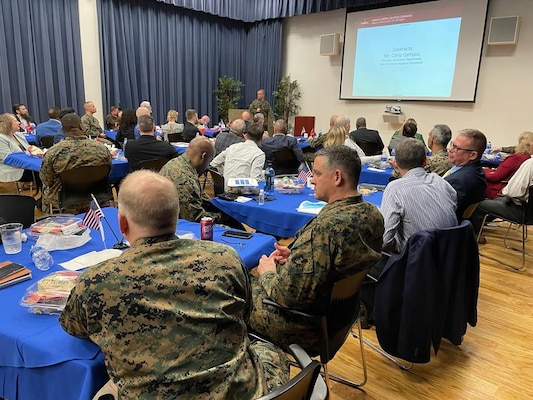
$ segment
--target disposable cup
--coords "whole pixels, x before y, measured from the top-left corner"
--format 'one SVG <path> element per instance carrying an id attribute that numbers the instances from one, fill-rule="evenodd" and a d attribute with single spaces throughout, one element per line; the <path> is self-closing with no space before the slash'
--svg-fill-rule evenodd
<path id="1" fill-rule="evenodd" d="M 22 248 L 22 236 L 21 238 L 22 224 L 20 223 L 7 223 L 9 224 L 0 225 L 0 233 L 5 253 L 8 254 L 16 254 L 21 252 Z"/>

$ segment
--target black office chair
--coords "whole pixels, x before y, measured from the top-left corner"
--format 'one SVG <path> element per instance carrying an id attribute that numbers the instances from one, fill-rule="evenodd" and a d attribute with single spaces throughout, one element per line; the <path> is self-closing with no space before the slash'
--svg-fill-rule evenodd
<path id="1" fill-rule="evenodd" d="M 355 274 L 340 279 L 332 284 L 326 312 L 321 315 L 308 314 L 297 310 L 287 309 L 269 299 L 264 299 L 262 303 L 278 308 L 290 316 L 307 319 L 319 323 L 319 330 L 317 334 L 319 338 L 320 348 L 319 354 L 328 388 L 330 378 L 336 381 L 355 388 L 361 387 L 367 382 L 367 373 L 362 332 L 359 316 L 360 307 L 359 296 L 359 290 L 367 272 L 366 269 Z M 354 382 L 338 376 L 328 373 L 327 365 L 344 343 L 355 324 L 357 326 L 363 373 L 363 380 L 359 382 Z"/>
<path id="2" fill-rule="evenodd" d="M 362 149 L 366 156 L 382 155 L 382 149 L 379 148 L 379 144 L 378 143 L 370 142 L 366 142 L 358 140 L 356 140 L 356 144 Z"/>
<path id="3" fill-rule="evenodd" d="M 54 136 L 45 136 L 40 139 L 43 148 L 47 149 L 53 146 L 54 142 Z"/>
<path id="4" fill-rule="evenodd" d="M 284 150 L 279 150 L 273 153 L 272 167 L 277 175 L 292 175 L 298 173 L 298 169 L 301 163 L 296 159 L 294 152 L 290 149 L 282 149 Z"/>
<path id="5" fill-rule="evenodd" d="M 14 194 L 0 194 L 0 217 L 5 221 L 2 223 L 23 223 L 23 228 L 27 228 L 34 223 L 35 208 L 36 202 L 34 197 L 30 196 Z"/>
<path id="6" fill-rule="evenodd" d="M 59 208 L 61 210 L 68 206 L 88 203 L 92 200 L 91 193 L 101 204 L 107 202 L 113 199 L 111 189 L 108 180 L 111 166 L 107 165 L 100 165 L 98 166 L 84 166 L 71 169 L 61 172 L 59 176 L 61 183 L 61 189 L 58 196 Z M 50 212 L 53 213 L 52 206 Z"/>
<path id="7" fill-rule="evenodd" d="M 308 365 L 307 365 L 294 377 L 289 381 L 272 392 L 257 399 L 258 400 L 308 400 L 329 399 L 329 393 L 326 386 L 325 396 L 318 397 L 313 394 L 316 381 L 320 374 L 320 369 L 321 365 L 318 361 L 312 360 Z"/>
<path id="8" fill-rule="evenodd" d="M 209 168 L 209 174 L 210 172 L 212 183 L 213 181 L 214 195 L 217 196 L 225 192 L 225 184 L 224 177 L 219 173 L 215 169 Z"/>
<path id="9" fill-rule="evenodd" d="M 185 142 L 184 138 L 183 137 L 180 133 L 171 133 L 166 137 L 168 137 L 168 141 L 171 143 L 181 142 Z"/>
<path id="10" fill-rule="evenodd" d="M 24 189 L 25 184 L 29 184 L 29 190 L 31 191 L 35 185 L 34 196 L 38 194 L 40 189 L 41 189 L 42 183 L 39 176 L 39 173 L 29 169 L 25 169 L 22 176 L 16 183 L 18 193 L 20 194 Z"/>
<path id="11" fill-rule="evenodd" d="M 148 169 L 157 172 L 161 171 L 159 170 L 170 160 L 167 158 L 163 158 L 159 159 L 154 159 L 142 161 L 138 164 L 137 168 L 132 168 L 130 164 L 130 170 L 132 171 L 142 169 Z"/>
<path id="12" fill-rule="evenodd" d="M 487 214 L 483 219 L 482 226 L 477 237 L 478 241 L 482 234 L 483 228 L 489 215 L 503 220 L 509 222 L 509 225 L 504 238 L 504 246 L 508 249 L 519 251 L 522 253 L 522 264 L 520 268 L 518 268 L 501 260 L 499 260 L 481 253 L 479 254 L 485 257 L 500 262 L 500 263 L 517 271 L 525 271 L 526 269 L 525 257 L 527 252 L 525 246 L 528 234 L 528 226 L 533 224 L 533 185 L 529 187 L 529 192 L 528 201 L 518 199 L 514 199 L 519 202 L 522 210 L 522 214 L 519 218 L 513 219 L 494 213 Z M 514 224 L 518 225 L 522 232 L 521 239 L 521 249 L 517 249 L 506 242 L 509 240 L 517 240 L 508 238 L 511 227 Z"/>

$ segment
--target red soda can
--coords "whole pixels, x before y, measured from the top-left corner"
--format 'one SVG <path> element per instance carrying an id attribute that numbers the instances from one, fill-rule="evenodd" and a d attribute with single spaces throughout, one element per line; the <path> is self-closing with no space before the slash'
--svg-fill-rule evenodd
<path id="1" fill-rule="evenodd" d="M 212 241 L 213 239 L 213 219 L 210 217 L 202 217 L 200 223 L 200 232 L 201 240 L 208 240 Z"/>

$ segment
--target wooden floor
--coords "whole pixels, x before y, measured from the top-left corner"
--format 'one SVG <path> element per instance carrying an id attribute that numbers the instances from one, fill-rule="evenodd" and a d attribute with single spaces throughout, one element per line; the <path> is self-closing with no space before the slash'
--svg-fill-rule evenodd
<path id="1" fill-rule="evenodd" d="M 478 305 L 478 323 L 476 327 L 469 327 L 461 346 L 455 346 L 443 339 L 438 355 L 434 356 L 428 364 L 415 364 L 409 372 L 403 371 L 369 348 L 365 348 L 368 371 L 368 383 L 360 390 L 350 388 L 336 382 L 331 383 L 331 400 L 366 399 L 435 399 L 439 400 L 458 399 L 533 399 L 533 256 L 527 256 L 526 263 L 530 268 L 525 272 L 516 272 L 482 256 L 481 261 L 481 280 Z M 339 373 L 356 380 L 361 376 L 360 357 L 357 339 L 350 337 L 330 364 L 330 371 Z M 484 232 L 488 243 L 480 246 L 480 252 L 517 266 L 521 263 L 520 253 L 504 249 L 503 242 L 504 229 L 499 227 L 487 227 Z M 363 330 L 365 338 L 377 344 L 375 330 Z M 533 255 L 533 235 L 526 248 Z M 207 184 L 207 193 L 211 191 Z"/>
<path id="2" fill-rule="evenodd" d="M 478 305 L 478 325 L 473 328 L 469 326 L 462 345 L 457 347 L 443 339 L 439 353 L 427 364 L 415 364 L 409 372 L 403 371 L 369 348 L 365 349 L 368 371 L 368 382 L 362 390 L 352 389 L 337 383 L 331 383 L 331 399 L 495 399 L 533 399 L 533 257 L 527 257 L 526 262 L 532 269 L 525 272 L 515 272 L 482 256 L 481 261 L 481 280 Z M 357 379 L 361 374 L 358 341 L 350 337 L 330 365 L 331 371 L 338 371 Z M 480 252 L 518 266 L 521 262 L 521 254 L 503 248 L 503 228 L 488 227 L 485 231 L 488 243 L 480 246 Z M 375 330 L 363 330 L 364 337 L 377 344 Z M 527 245 L 529 252 L 533 254 L 533 238 Z"/>

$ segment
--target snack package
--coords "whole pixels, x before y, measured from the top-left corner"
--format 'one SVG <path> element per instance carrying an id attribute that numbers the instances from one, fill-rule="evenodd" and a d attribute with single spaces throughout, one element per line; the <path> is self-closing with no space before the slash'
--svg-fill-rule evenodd
<path id="1" fill-rule="evenodd" d="M 56 271 L 41 279 L 27 288 L 25 293 L 19 304 L 28 308 L 29 312 L 37 314 L 60 314 L 64 308 L 71 290 L 75 285 L 81 272 L 73 271 Z"/>

